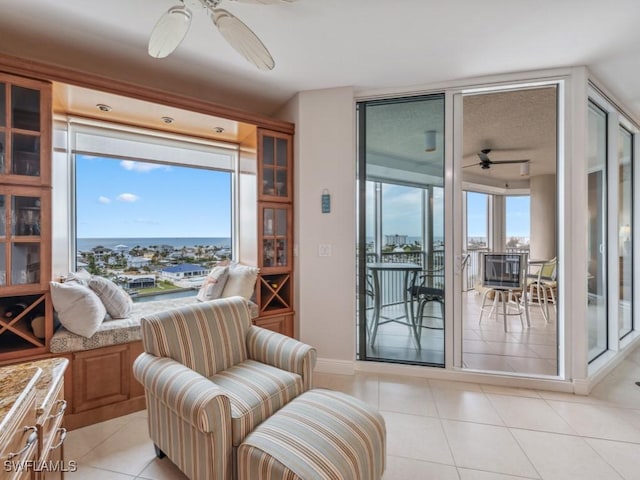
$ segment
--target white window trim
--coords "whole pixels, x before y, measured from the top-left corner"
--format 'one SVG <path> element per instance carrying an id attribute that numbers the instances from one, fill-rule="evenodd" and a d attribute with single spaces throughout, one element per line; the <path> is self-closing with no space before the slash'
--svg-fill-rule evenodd
<path id="1" fill-rule="evenodd" d="M 76 236 L 75 218 L 76 218 L 74 183 L 75 171 L 75 154 L 82 154 L 113 158 L 197 167 L 229 172 L 232 177 L 231 195 L 232 241 L 233 260 L 237 260 L 239 253 L 240 224 L 238 204 L 240 192 L 239 183 L 240 166 L 238 145 L 141 128 L 71 116 L 57 115 L 54 117 L 53 136 L 52 181 L 53 187 L 52 195 L 52 272 L 54 280 L 66 275 L 75 266 Z M 152 148 L 146 151 L 138 150 L 136 156 L 122 155 L 109 149 L 107 144 L 102 141 L 106 138 L 112 139 L 118 148 L 122 149 L 146 142 L 152 142 Z M 180 149 L 190 152 L 190 158 L 172 155 L 170 162 L 164 157 L 158 146 L 169 149 L 174 154 Z"/>

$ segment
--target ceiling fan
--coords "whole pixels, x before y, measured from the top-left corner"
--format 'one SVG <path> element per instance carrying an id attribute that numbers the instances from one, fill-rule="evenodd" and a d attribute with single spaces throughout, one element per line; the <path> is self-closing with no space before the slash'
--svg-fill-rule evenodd
<path id="1" fill-rule="evenodd" d="M 217 7 L 225 0 L 180 0 L 179 4 L 170 8 L 158 21 L 153 29 L 149 40 L 148 49 L 149 55 L 155 58 L 164 58 L 173 52 L 181 43 L 189 29 L 192 15 L 192 9 L 205 9 L 213 22 L 227 42 L 239 53 L 260 70 L 272 70 L 275 65 L 273 58 L 263 43 L 251 29 L 235 16 L 226 10 Z M 268 5 L 282 3 L 291 3 L 297 0 L 227 0 L 232 2 Z"/>
<path id="2" fill-rule="evenodd" d="M 480 160 L 480 162 L 469 165 L 464 166 L 464 168 L 479 166 L 483 169 L 489 169 L 492 165 L 507 164 L 518 164 L 529 163 L 530 161 L 529 159 L 515 160 L 510 160 L 494 161 L 490 159 L 488 155 L 491 151 L 491 149 L 483 149 L 477 153 Z"/>

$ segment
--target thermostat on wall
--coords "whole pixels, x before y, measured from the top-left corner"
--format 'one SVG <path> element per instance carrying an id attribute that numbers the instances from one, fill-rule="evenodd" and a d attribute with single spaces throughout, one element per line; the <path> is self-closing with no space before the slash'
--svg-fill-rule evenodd
<path id="1" fill-rule="evenodd" d="M 330 201 L 330 195 L 327 189 L 325 189 L 322 194 L 321 197 L 321 201 L 322 213 L 330 213 L 331 208 Z"/>

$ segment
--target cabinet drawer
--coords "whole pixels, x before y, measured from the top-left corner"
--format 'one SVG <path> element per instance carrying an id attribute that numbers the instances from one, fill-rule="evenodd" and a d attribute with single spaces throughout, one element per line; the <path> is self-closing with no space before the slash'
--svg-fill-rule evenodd
<path id="1" fill-rule="evenodd" d="M 260 327 L 280 333 L 288 336 L 293 337 L 293 317 L 292 313 L 287 315 L 278 315 L 266 317 L 260 317 L 253 321 L 255 325 Z"/>
<path id="2" fill-rule="evenodd" d="M 53 446 L 64 439 L 59 436 L 65 432 L 58 432 L 62 423 L 67 404 L 64 398 L 64 392 L 63 383 L 59 382 L 56 393 L 52 397 L 50 404 L 45 406 L 43 413 L 38 423 L 39 440 L 38 453 L 38 459 L 46 460 L 50 450 Z"/>
<path id="3" fill-rule="evenodd" d="M 0 471 L 0 479 L 3 480 L 27 478 L 33 466 L 30 462 L 34 460 L 34 455 L 37 444 L 37 433 L 35 407 L 35 390 L 30 396 L 23 409 L 22 413 L 18 414 L 16 420 L 10 428 L 7 436 L 8 440 L 5 444 L 0 446 L 0 462 L 2 463 Z"/>

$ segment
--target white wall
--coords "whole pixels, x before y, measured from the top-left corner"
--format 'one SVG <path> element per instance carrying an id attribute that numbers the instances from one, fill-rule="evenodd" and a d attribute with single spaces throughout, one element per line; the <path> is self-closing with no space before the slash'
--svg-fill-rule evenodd
<path id="1" fill-rule="evenodd" d="M 331 362 L 353 362 L 355 358 L 355 316 L 356 300 L 355 277 L 356 180 L 355 165 L 355 114 L 353 89 L 349 87 L 305 92 L 300 92 L 283 109 L 277 117 L 296 123 L 294 150 L 295 210 L 295 249 L 297 333 L 300 339 L 316 347 L 320 361 L 331 358 Z M 331 213 L 321 214 L 321 194 L 326 188 L 331 196 Z M 319 256 L 319 244 L 331 245 L 331 256 Z"/>
<path id="2" fill-rule="evenodd" d="M 530 222 L 531 226 L 530 239 L 530 258 L 535 260 L 538 259 L 551 259 L 557 256 L 556 239 L 556 222 L 557 208 L 556 199 L 557 195 L 556 190 L 556 175 L 550 174 L 534 176 L 530 177 Z"/>

